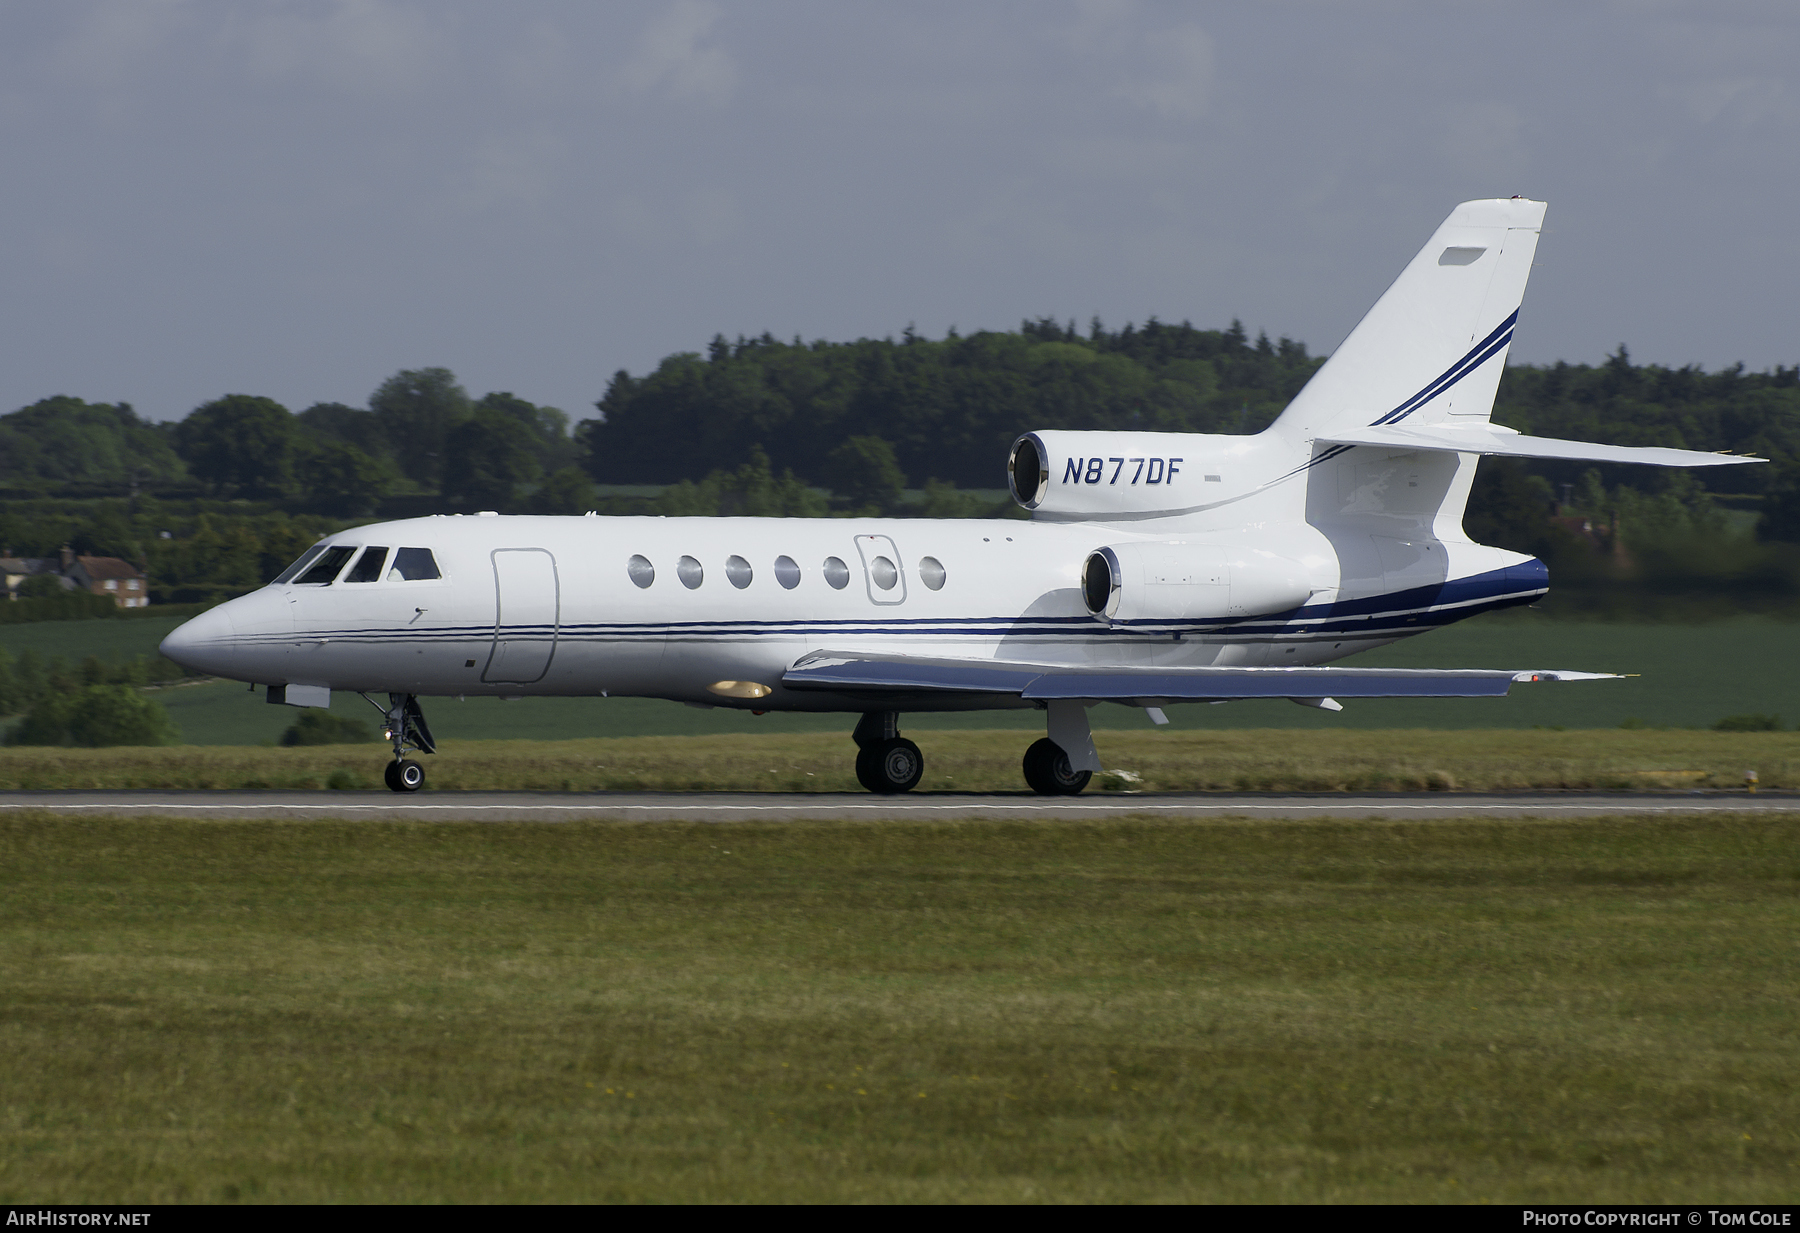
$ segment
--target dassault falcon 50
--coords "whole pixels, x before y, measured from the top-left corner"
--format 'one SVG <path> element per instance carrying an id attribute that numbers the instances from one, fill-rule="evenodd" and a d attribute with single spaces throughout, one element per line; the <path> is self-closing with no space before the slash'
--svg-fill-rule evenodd
<path id="1" fill-rule="evenodd" d="M 1597 678 L 1600 674 L 1530 667 L 1487 670 L 1404 670 L 1322 665 L 1468 616 L 1539 599 L 1549 582 L 1540 560 L 1468 540 L 1461 517 L 1481 455 L 1696 467 L 1761 461 L 1732 455 L 1566 441 L 1523 435 L 1489 421 L 1544 217 L 1544 204 L 1516 197 L 1460 204 L 1277 420 L 1257 435 L 1042 430 L 1019 435 L 1006 462 L 1011 493 L 1031 520 L 438 516 L 357 527 L 323 539 L 263 589 L 206 611 L 168 635 L 162 653 L 200 672 L 266 685 L 267 702 L 325 708 L 335 692 L 361 693 L 385 713 L 389 787 L 412 792 L 425 778 L 409 751 L 435 752 L 420 697 L 645 696 L 713 706 L 853 714 L 858 780 L 874 793 L 906 792 L 921 780 L 923 756 L 899 729 L 911 712 L 1036 707 L 1047 732 L 1023 753 L 1024 780 L 1041 794 L 1079 793 L 1100 768 L 1087 710 L 1104 702 L 1144 708 L 1157 723 L 1171 704 L 1275 697 L 1336 711 L 1342 698 L 1503 695 L 1516 682 Z"/>

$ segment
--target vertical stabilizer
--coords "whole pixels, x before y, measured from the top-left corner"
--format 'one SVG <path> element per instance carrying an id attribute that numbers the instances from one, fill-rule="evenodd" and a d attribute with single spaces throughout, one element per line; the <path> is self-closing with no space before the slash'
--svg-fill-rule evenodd
<path id="1" fill-rule="evenodd" d="M 1275 423 L 1274 431 L 1297 444 L 1329 431 L 1377 425 L 1481 424 L 1489 418 L 1528 277 L 1545 209 L 1544 203 L 1516 198 L 1461 203 Z"/>

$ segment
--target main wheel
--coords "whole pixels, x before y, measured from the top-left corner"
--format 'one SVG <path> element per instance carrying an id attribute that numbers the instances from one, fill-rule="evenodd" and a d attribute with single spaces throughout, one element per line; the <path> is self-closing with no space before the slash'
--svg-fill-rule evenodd
<path id="1" fill-rule="evenodd" d="M 1029 787 L 1036 793 L 1050 795 L 1075 795 L 1083 791 L 1091 779 L 1091 771 L 1073 771 L 1067 753 L 1049 738 L 1042 738 L 1029 747 L 1023 758 L 1023 773 Z"/>
<path id="2" fill-rule="evenodd" d="M 879 794 L 894 794 L 909 791 L 919 783 L 923 773 L 923 756 L 916 744 L 904 738 L 897 737 L 875 743 L 859 750 L 856 762 L 856 771 L 859 782 L 869 791 Z"/>
<path id="3" fill-rule="evenodd" d="M 410 760 L 389 763 L 384 774 L 387 787 L 396 792 L 415 792 L 422 786 L 424 778 L 423 768 L 417 763 Z"/>

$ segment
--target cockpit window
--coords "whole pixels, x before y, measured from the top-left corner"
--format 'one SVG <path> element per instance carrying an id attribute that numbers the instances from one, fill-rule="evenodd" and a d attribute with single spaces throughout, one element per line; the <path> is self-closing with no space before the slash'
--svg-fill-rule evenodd
<path id="1" fill-rule="evenodd" d="M 355 546 L 333 545 L 326 549 L 308 569 L 295 580 L 298 585 L 327 585 L 331 583 L 355 550 Z"/>
<path id="2" fill-rule="evenodd" d="M 381 569 L 388 551 L 386 547 L 371 546 L 365 549 L 343 581 L 350 583 L 364 583 L 380 581 L 382 575 Z"/>
<path id="3" fill-rule="evenodd" d="M 387 576 L 389 581 L 439 579 L 441 575 L 430 549 L 415 547 L 401 547 L 396 550 Z"/>
<path id="4" fill-rule="evenodd" d="M 308 548 L 295 562 L 274 579 L 271 585 L 277 585 L 284 584 L 292 580 L 300 571 L 313 561 L 320 553 L 324 551 L 325 545 L 321 543 Z"/>

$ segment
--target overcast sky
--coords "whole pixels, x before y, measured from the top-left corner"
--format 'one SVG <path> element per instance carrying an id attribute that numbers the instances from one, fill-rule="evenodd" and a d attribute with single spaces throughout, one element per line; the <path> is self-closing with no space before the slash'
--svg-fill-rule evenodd
<path id="1" fill-rule="evenodd" d="M 686 0 L 617 2 L 7 0 L 0 4 L 0 236 L 0 411 L 60 392 L 174 418 L 225 392 L 357 404 L 398 368 L 448 366 L 474 394 L 500 389 L 586 417 L 614 369 L 644 370 L 719 333 L 834 338 L 1014 328 L 1025 317 L 1244 324 L 1330 351 L 1458 200 L 1521 194 L 1549 201 L 1547 225 L 1512 358 L 1596 362 L 1623 340 L 1638 360 L 1761 367 L 1799 362 L 1800 6 L 1789 0 L 1502 3 L 1258 0 L 1244 3 Z"/>

